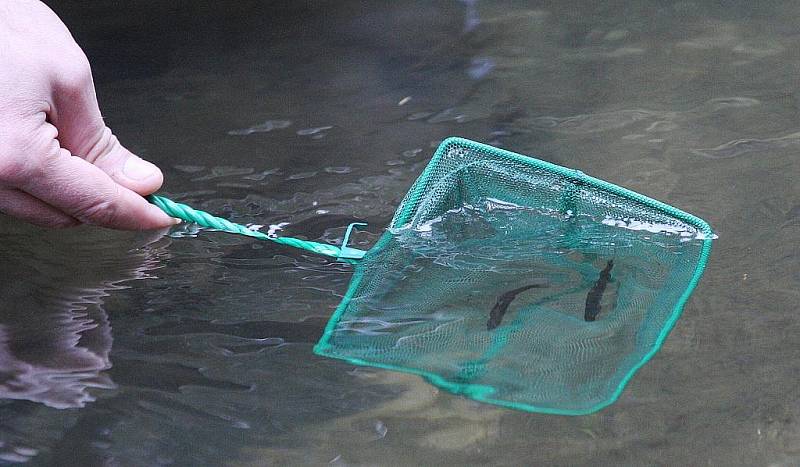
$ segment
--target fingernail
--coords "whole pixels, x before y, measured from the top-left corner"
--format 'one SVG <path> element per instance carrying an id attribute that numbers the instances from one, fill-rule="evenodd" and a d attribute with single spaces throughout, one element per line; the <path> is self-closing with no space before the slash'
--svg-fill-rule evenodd
<path id="1" fill-rule="evenodd" d="M 143 180 L 152 176 L 159 170 L 156 166 L 135 156 L 131 156 L 126 161 L 123 168 L 123 173 L 128 177 L 135 180 Z"/>
<path id="2" fill-rule="evenodd" d="M 148 207 L 154 217 L 159 219 L 159 227 L 169 227 L 172 225 L 176 225 L 180 223 L 182 219 L 175 218 L 168 215 L 163 211 L 155 205 L 149 204 Z"/>

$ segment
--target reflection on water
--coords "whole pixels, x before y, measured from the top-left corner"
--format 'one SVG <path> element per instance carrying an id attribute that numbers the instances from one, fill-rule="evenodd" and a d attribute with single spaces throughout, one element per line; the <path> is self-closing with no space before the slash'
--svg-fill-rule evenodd
<path id="1" fill-rule="evenodd" d="M 160 255 L 135 250 L 135 244 L 128 250 L 105 246 L 95 246 L 84 241 L 85 237 L 70 233 L 65 235 L 45 234 L 32 228 L 21 228 L 15 232 L 5 232 L 0 250 L 0 274 L 7 279 L 1 286 L 3 301 L 0 305 L 0 361 L 3 377 L 0 381 L 0 397 L 36 402 L 59 409 L 83 407 L 94 400 L 89 388 L 113 389 L 115 385 L 105 372 L 111 367 L 109 356 L 113 341 L 108 317 L 104 309 L 104 300 L 112 291 L 121 289 L 123 281 L 147 277 L 147 270 L 159 267 Z M 152 232 L 151 238 L 156 241 L 160 235 Z"/>
<path id="2" fill-rule="evenodd" d="M 81 408 L 96 400 L 95 391 L 112 390 L 117 387 L 108 373 L 112 365 L 109 356 L 113 345 L 112 331 L 104 305 L 106 298 L 115 291 L 123 289 L 127 280 L 148 278 L 148 271 L 160 267 L 160 262 L 169 255 L 162 247 L 144 250 L 139 247 L 160 240 L 161 231 L 134 235 L 126 248 L 105 244 L 101 235 L 87 229 L 66 233 L 44 232 L 35 228 L 17 224 L 5 225 L 0 246 L 0 273 L 4 279 L 0 287 L 3 299 L 0 308 L 0 398 L 39 403 L 55 409 Z M 23 462 L 39 453 L 38 449 L 30 448 L 25 437 L 0 435 L 0 459 L 10 462 Z"/>
<path id="3" fill-rule="evenodd" d="M 655 459 L 668 464 L 795 465 L 800 448 L 797 372 L 800 359 L 797 282 L 800 278 L 796 141 L 798 105 L 797 76 L 800 7 L 791 2 L 586 2 L 547 3 L 407 0 L 381 3 L 242 0 L 235 2 L 49 2 L 64 18 L 91 59 L 106 120 L 125 143 L 166 170 L 165 195 L 245 224 L 281 227 L 283 234 L 339 243 L 349 221 L 368 221 L 370 228 L 355 239 L 362 249 L 374 243 L 434 148 L 446 136 L 461 135 L 573 167 L 678 206 L 709 221 L 720 236 L 702 282 L 659 355 L 637 374 L 617 404 L 595 415 L 574 418 L 528 415 L 484 406 L 438 391 L 413 377 L 363 369 L 312 356 L 315 325 L 326 321 L 346 290 L 352 271 L 347 265 L 219 233 L 188 229 L 149 244 L 121 234 L 96 231 L 46 234 L 0 219 L 1 355 L 0 462 L 143 465 L 240 463 L 437 464 L 443 457 L 460 464 L 646 464 Z"/>

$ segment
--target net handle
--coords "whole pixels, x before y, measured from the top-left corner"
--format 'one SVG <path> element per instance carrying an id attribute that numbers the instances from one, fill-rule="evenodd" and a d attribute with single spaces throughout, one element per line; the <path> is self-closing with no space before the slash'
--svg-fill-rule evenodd
<path id="1" fill-rule="evenodd" d="M 252 230 L 247 227 L 193 208 L 187 205 L 175 202 L 167 198 L 156 195 L 150 195 L 145 198 L 170 216 L 205 227 L 229 233 L 247 236 L 280 244 L 347 261 L 352 261 L 364 256 L 364 251 L 353 248 L 347 247 L 347 237 L 341 248 L 333 245 L 326 244 L 289 237 L 272 237 L 258 231 Z M 348 230 L 349 235 L 352 226 Z"/>

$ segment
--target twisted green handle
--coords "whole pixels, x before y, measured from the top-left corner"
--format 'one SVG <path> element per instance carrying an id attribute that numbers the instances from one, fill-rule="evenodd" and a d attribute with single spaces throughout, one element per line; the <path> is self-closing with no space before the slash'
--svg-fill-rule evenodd
<path id="1" fill-rule="evenodd" d="M 234 223 L 222 218 L 214 216 L 206 212 L 194 209 L 187 205 L 175 202 L 169 199 L 155 195 L 148 195 L 147 200 L 171 216 L 206 227 L 230 233 L 243 235 L 273 242 L 336 258 L 344 257 L 340 248 L 332 245 L 303 240 L 289 237 L 271 237 L 261 232 L 250 230 L 246 226 Z"/>

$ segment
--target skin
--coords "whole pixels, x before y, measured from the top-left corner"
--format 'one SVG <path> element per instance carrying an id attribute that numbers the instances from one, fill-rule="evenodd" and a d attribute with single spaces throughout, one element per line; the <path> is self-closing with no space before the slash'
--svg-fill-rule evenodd
<path id="1" fill-rule="evenodd" d="M 144 200 L 142 196 L 156 191 L 162 185 L 163 175 L 156 166 L 139 158 L 123 147 L 103 121 L 97 102 L 89 61 L 60 19 L 42 2 L 31 0 L 1 0 L 0 5 L 0 135 L 0 212 L 46 227 L 67 227 L 84 224 L 127 230 L 155 229 L 175 224 L 175 220 Z"/>

